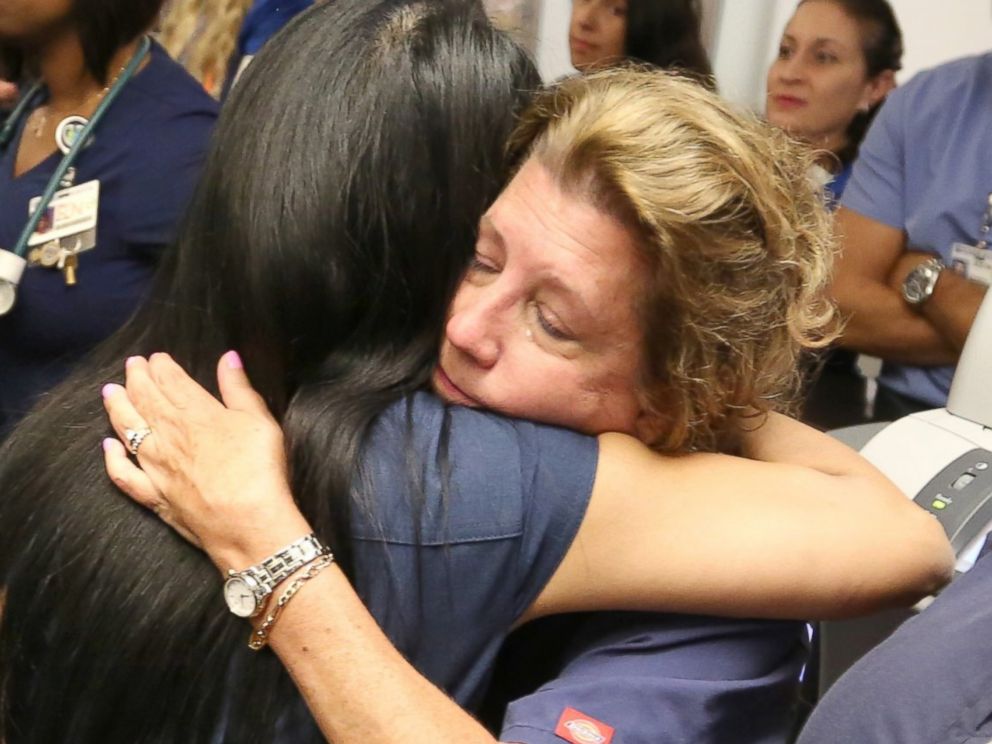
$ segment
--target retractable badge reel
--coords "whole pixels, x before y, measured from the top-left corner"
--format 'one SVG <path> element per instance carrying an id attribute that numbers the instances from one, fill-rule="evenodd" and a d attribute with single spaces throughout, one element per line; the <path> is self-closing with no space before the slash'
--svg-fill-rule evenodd
<path id="1" fill-rule="evenodd" d="M 0 249 L 0 316 L 5 315 L 13 308 L 16 300 L 16 290 L 27 264 L 26 259 L 10 251 Z"/>

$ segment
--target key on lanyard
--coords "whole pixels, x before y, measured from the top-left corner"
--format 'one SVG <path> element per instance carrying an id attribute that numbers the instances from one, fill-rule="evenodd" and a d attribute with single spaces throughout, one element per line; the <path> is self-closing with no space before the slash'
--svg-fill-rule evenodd
<path id="1" fill-rule="evenodd" d="M 982 225 L 979 232 L 979 239 L 978 248 L 985 249 L 989 247 L 990 232 L 992 232 L 992 192 L 989 192 L 988 198 L 988 202 Z"/>

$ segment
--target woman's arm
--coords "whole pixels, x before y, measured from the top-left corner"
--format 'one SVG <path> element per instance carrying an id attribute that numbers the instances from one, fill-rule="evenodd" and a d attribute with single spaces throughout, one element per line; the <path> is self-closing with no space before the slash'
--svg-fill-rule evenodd
<path id="1" fill-rule="evenodd" d="M 954 557 L 940 524 L 912 502 L 866 460 L 836 440 L 787 417 L 773 414 L 763 426 L 745 436 L 745 459 L 704 453 L 677 458 L 660 457 L 629 437 L 613 434 L 601 436 L 600 462 L 588 512 L 571 549 L 527 617 L 598 608 L 643 609 L 662 596 L 668 611 L 755 617 L 837 618 L 862 614 L 890 605 L 906 604 L 938 589 L 950 579 Z"/>

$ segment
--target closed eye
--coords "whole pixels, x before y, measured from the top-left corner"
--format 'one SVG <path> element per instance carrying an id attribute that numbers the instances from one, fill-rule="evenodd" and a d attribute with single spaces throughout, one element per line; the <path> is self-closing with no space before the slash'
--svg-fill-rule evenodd
<path id="1" fill-rule="evenodd" d="M 499 268 L 495 264 L 495 263 L 478 253 L 475 253 L 469 265 L 469 270 L 475 272 L 475 271 L 490 274 L 494 274 L 499 272 Z"/>
<path id="2" fill-rule="evenodd" d="M 535 312 L 538 324 L 544 333 L 554 340 L 559 341 L 570 341 L 574 340 L 574 336 L 555 319 L 540 306 L 535 304 Z"/>

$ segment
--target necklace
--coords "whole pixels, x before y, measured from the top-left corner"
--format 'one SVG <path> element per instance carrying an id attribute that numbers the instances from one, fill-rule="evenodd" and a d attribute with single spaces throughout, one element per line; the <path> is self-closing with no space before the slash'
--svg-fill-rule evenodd
<path id="1" fill-rule="evenodd" d="M 83 101 L 73 107 L 78 109 L 88 104 L 95 99 L 98 104 L 117 82 L 126 69 L 127 65 L 125 62 L 105 87 L 88 95 Z M 49 122 L 49 111 L 51 107 L 47 104 L 36 110 L 35 115 L 37 119 L 32 126 L 32 133 L 35 139 L 41 139 Z M 57 135 L 57 144 L 59 144 Z"/>

